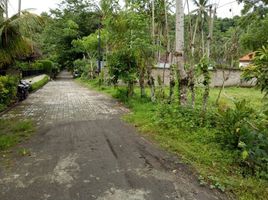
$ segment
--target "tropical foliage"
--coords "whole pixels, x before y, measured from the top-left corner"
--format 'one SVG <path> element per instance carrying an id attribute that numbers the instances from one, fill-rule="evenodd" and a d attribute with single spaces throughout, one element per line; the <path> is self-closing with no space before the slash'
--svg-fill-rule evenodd
<path id="1" fill-rule="evenodd" d="M 267 126 L 267 112 L 262 105 L 254 109 L 243 98 L 238 101 L 232 99 L 233 104 L 223 102 L 222 97 L 225 93 L 224 80 L 217 96 L 216 102 L 211 103 L 210 72 L 214 69 L 223 69 L 228 70 L 239 69 L 239 57 L 249 52 L 256 52 L 252 65 L 245 69 L 244 77 L 248 80 L 255 78 L 258 87 L 266 94 L 268 93 L 268 52 L 267 48 L 268 16 L 267 1 L 237 0 L 244 3 L 242 15 L 224 19 L 217 17 L 218 6 L 207 0 L 193 0 L 196 10 L 187 9 L 189 2 L 180 0 L 126 1 L 124 7 L 116 0 L 101 0 L 99 5 L 93 2 L 85 0 L 63 0 L 56 9 L 51 10 L 47 13 L 42 13 L 41 18 L 25 11 L 0 23 L 0 68 L 11 67 L 15 60 L 19 60 L 32 54 L 36 45 L 43 52 L 41 60 L 27 60 L 27 63 L 20 63 L 20 69 L 44 69 L 49 75 L 59 66 L 82 74 L 82 80 L 102 90 L 108 90 L 128 105 L 133 105 L 135 112 L 139 114 L 137 121 L 145 127 L 152 126 L 150 130 L 160 134 L 155 136 L 159 142 L 166 141 L 168 147 L 182 154 L 207 173 L 214 168 L 219 171 L 214 173 L 221 178 L 209 176 L 202 178 L 223 191 L 227 188 L 232 191 L 230 177 L 234 178 L 239 177 L 235 184 L 235 193 L 241 196 L 242 192 L 238 190 L 244 187 L 248 196 L 248 190 L 254 191 L 254 183 L 245 184 L 247 179 L 259 184 L 267 180 L 268 139 Z M 4 97 L 0 104 L 6 104 L 11 100 L 9 95 L 14 96 L 14 88 L 9 86 L 9 82 L 14 82 L 9 76 L 0 78 L 0 94 Z M 153 71 L 160 63 L 164 65 L 161 76 L 154 77 Z M 33 36 L 29 31 L 34 24 L 36 34 Z M 267 103 L 267 98 L 263 98 L 258 104 L 263 104 Z M 39 29 L 40 21 L 44 22 L 44 30 Z M 226 180 L 222 174 L 224 170 L 228 172 Z M 253 192 L 251 200 L 258 196 Z M 48 78 L 36 86 L 40 87 Z M 97 67 L 102 63 L 101 72 Z M 169 88 L 165 81 L 168 76 Z M 219 168 L 222 163 L 225 169 Z M 204 155 L 197 151 L 200 149 Z"/>
<path id="2" fill-rule="evenodd" d="M 0 68 L 6 67 L 12 63 L 17 58 L 24 57 L 29 55 L 33 53 L 33 44 L 30 39 L 26 37 L 33 28 L 33 27 L 41 25 L 42 21 L 40 17 L 36 15 L 32 14 L 27 11 L 23 11 L 21 14 L 17 14 L 8 19 L 4 20 L 0 25 Z"/>

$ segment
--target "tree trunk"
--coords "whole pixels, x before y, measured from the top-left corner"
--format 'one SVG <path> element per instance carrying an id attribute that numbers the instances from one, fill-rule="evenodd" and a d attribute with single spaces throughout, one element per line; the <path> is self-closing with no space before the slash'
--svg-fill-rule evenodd
<path id="1" fill-rule="evenodd" d="M 153 44 L 155 44 L 155 4 L 154 0 L 152 0 L 152 32 Z"/>
<path id="2" fill-rule="evenodd" d="M 173 100 L 174 93 L 175 81 L 175 71 L 174 66 L 172 63 L 170 66 L 170 83 L 169 98 L 169 102 L 170 104 Z"/>
<path id="3" fill-rule="evenodd" d="M 166 0 L 164 0 L 165 17 L 165 32 L 167 44 L 167 48 L 165 61 L 164 65 L 163 76 L 163 87 L 165 84 L 165 78 L 166 66 L 167 61 L 171 67 L 171 60 L 170 45 L 169 30 L 168 22 L 167 7 Z"/>
<path id="4" fill-rule="evenodd" d="M 213 30 L 213 26 L 214 18 L 215 14 L 212 18 L 212 6 L 210 6 L 209 13 L 209 34 L 207 40 L 207 50 L 206 55 L 208 60 L 210 60 L 210 45 L 212 40 Z M 205 80 L 205 89 L 203 97 L 203 112 L 206 113 L 207 107 L 207 103 L 209 95 L 210 89 L 209 81 L 207 80 Z M 205 70 L 204 77 L 209 77 L 209 69 Z M 216 11 L 217 10 L 214 10 L 214 15 Z M 203 29 L 202 27 L 202 31 L 203 33 Z M 206 67 L 209 68 L 209 66 Z"/>
<path id="5" fill-rule="evenodd" d="M 213 35 L 214 19 L 216 12 L 216 8 L 214 9 L 213 16 L 212 15 L 212 6 L 210 6 L 209 13 L 210 17 L 209 18 L 209 34 L 207 40 L 208 40 L 207 43 L 207 57 L 210 58 L 210 47 Z"/>
<path id="6" fill-rule="evenodd" d="M 191 94 L 191 107 L 194 108 L 195 106 L 195 79 L 194 75 L 195 77 L 194 70 L 194 66 L 192 62 L 191 62 L 190 66 L 191 64 L 191 66 L 189 74 L 189 87 Z"/>
<path id="7" fill-rule="evenodd" d="M 175 54 L 174 54 L 179 76 L 178 77 L 179 87 L 178 85 L 179 95 L 179 99 L 180 105 L 185 106 L 187 105 L 187 95 L 188 77 L 184 67 L 184 12 L 183 1 L 181 0 L 176 0 L 176 39 Z"/>
<path id="8" fill-rule="evenodd" d="M 143 66 L 140 70 L 139 78 L 140 92 L 141 98 L 145 97 L 146 96 L 145 89 L 145 70 Z"/>
<path id="9" fill-rule="evenodd" d="M 206 85 L 205 84 L 205 89 L 203 97 L 203 112 L 205 115 L 207 108 L 207 104 L 210 90 L 209 83 Z"/>
<path id="10" fill-rule="evenodd" d="M 128 83 L 127 94 L 128 98 L 132 97 L 134 94 L 134 82 L 133 81 L 129 81 Z"/>
<path id="11" fill-rule="evenodd" d="M 93 71 L 94 71 L 92 59 L 90 61 L 90 79 L 93 79 L 94 78 Z"/>
<path id="12" fill-rule="evenodd" d="M 195 41 L 197 29 L 198 26 L 199 16 L 197 16 L 196 21 L 194 28 L 194 32 L 192 34 L 192 27 L 191 30 L 191 45 L 190 43 L 191 53 L 190 65 L 189 76 L 189 85 L 191 93 L 191 107 L 194 108 L 195 106 L 195 74 L 194 67 L 195 69 L 194 61 L 195 45 Z"/>
<path id="13" fill-rule="evenodd" d="M 150 86 L 151 97 L 151 101 L 154 102 L 155 102 L 155 88 L 154 77 L 152 75 L 152 63 L 148 63 L 147 66 L 148 82 L 149 88 Z M 152 0 L 152 33 L 151 33 L 152 35 L 153 45 L 155 45 L 155 0 Z M 156 55 L 155 53 L 153 61 L 154 60 L 155 62 Z"/>
<path id="14" fill-rule="evenodd" d="M 148 84 L 150 88 L 151 97 L 151 101 L 154 102 L 155 102 L 156 98 L 155 100 L 155 84 L 154 77 L 152 75 L 152 66 L 148 66 L 147 68 L 148 80 Z"/>

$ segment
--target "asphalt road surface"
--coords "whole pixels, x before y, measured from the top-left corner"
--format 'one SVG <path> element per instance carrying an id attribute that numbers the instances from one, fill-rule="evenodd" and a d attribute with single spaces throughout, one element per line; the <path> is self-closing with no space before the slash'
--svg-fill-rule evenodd
<path id="1" fill-rule="evenodd" d="M 31 139 L 21 145 L 30 152 L 30 156 L 15 156 L 8 158 L 0 158 L 0 200 L 169 200 L 207 200 L 226 199 L 224 195 L 219 192 L 200 186 L 197 178 L 188 167 L 180 162 L 179 158 L 162 150 L 139 135 L 134 127 L 123 122 L 120 118 L 128 110 L 115 101 L 107 96 L 87 89 L 74 82 L 68 72 L 62 72 L 56 81 L 52 81 L 36 92 L 30 95 L 28 99 L 18 105 L 2 116 L 2 118 L 31 118 L 38 124 L 38 131 Z"/>

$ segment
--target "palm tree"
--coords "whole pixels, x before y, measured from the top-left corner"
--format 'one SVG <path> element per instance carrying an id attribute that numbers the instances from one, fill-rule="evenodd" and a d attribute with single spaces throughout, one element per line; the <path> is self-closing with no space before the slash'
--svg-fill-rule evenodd
<path id="1" fill-rule="evenodd" d="M 198 25 L 198 20 L 200 23 L 201 32 L 202 42 L 202 50 L 203 56 L 205 53 L 205 49 L 204 32 L 204 24 L 208 16 L 207 9 L 209 0 L 193 0 L 193 3 L 198 7 L 197 10 L 198 14 L 195 28 L 194 32 L 193 41 L 192 40 L 193 45 L 192 46 L 194 47 L 195 38 L 197 25 Z M 191 50 L 194 51 L 194 49 Z"/>
<path id="2" fill-rule="evenodd" d="M 175 54 L 174 52 L 175 60 L 179 74 L 179 99 L 180 105 L 185 106 L 187 105 L 187 92 L 188 82 L 188 78 L 184 65 L 184 14 L 183 1 L 181 0 L 176 0 L 176 21 L 175 38 L 176 42 L 175 47 Z"/>
<path id="3" fill-rule="evenodd" d="M 28 38 L 26 36 L 31 34 L 31 30 L 35 27 L 42 25 L 42 19 L 38 15 L 32 14 L 27 11 L 23 11 L 20 13 L 16 14 L 9 18 L 0 22 L 0 68 L 2 68 L 9 65 L 17 58 L 31 54 L 33 52 L 33 48 L 32 41 Z"/>

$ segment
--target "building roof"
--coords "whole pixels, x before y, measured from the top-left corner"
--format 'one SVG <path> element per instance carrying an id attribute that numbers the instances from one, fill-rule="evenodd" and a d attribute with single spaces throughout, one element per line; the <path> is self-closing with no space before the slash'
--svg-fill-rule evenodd
<path id="1" fill-rule="evenodd" d="M 247 53 L 249 54 L 245 55 L 238 60 L 241 62 L 248 62 L 252 61 L 255 55 L 255 52 L 250 52 L 252 53 Z"/>

